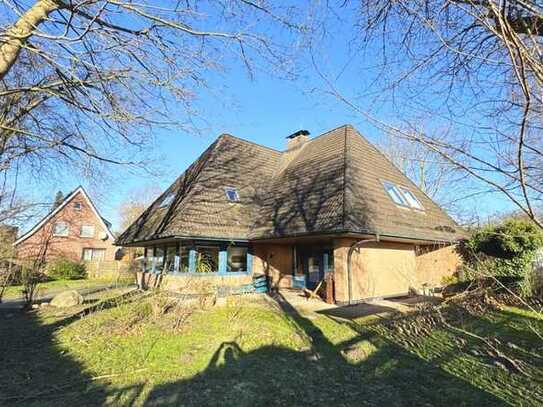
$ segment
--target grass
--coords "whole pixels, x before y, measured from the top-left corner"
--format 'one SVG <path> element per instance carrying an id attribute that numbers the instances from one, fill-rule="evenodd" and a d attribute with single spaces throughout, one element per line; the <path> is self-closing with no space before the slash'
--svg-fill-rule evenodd
<path id="1" fill-rule="evenodd" d="M 81 279 L 79 280 L 54 280 L 45 282 L 39 284 L 38 292 L 38 296 L 43 296 L 53 292 L 56 292 L 64 290 L 75 289 L 92 288 L 115 283 L 115 280 L 111 279 Z M 18 285 L 16 286 L 9 286 L 4 293 L 3 300 L 8 300 L 20 298 L 22 297 L 22 292 L 23 286 Z"/>
<path id="2" fill-rule="evenodd" d="M 312 405 L 321 404 L 346 405 L 541 405 L 543 401 L 543 339 L 536 334 L 543 331 L 543 322 L 535 313 L 511 307 L 486 313 L 483 317 L 467 316 L 453 326 L 435 328 L 417 333 L 393 330 L 385 323 L 377 323 L 367 317 L 345 320 L 324 315 L 302 316 L 286 305 L 260 299 L 236 298 L 226 306 L 194 311 L 180 329 L 173 329 L 171 322 L 175 315 L 159 315 L 149 299 L 137 298 L 123 303 L 107 300 L 120 292 L 110 291 L 95 295 L 94 311 L 85 315 L 80 307 L 64 312 L 46 309 L 35 313 L 0 313 L 0 405 L 152 405 Z M 500 338 L 501 350 L 521 362 L 524 373 L 507 373 L 487 354 L 479 336 Z"/>

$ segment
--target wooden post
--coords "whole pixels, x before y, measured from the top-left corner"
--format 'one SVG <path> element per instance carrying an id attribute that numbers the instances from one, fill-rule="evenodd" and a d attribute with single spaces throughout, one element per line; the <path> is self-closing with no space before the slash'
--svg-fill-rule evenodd
<path id="1" fill-rule="evenodd" d="M 334 304 L 335 303 L 334 294 L 334 282 L 333 273 L 329 272 L 325 274 L 326 292 L 326 300 L 325 298 L 326 303 L 330 304 Z"/>

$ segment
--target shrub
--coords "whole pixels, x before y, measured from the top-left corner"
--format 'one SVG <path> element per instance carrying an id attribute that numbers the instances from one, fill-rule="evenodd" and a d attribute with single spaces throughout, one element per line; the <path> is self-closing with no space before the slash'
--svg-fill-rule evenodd
<path id="1" fill-rule="evenodd" d="M 524 280 L 521 289 L 524 294 L 528 295 L 532 285 L 532 265 L 536 251 L 543 246 L 543 231 L 530 221 L 525 219 L 514 218 L 497 225 L 489 225 L 475 232 L 470 239 L 464 243 L 464 257 L 467 265 L 462 269 L 462 280 L 479 279 L 483 277 L 515 277 Z"/>
<path id="2" fill-rule="evenodd" d="M 86 269 L 84 264 L 79 262 L 75 262 L 67 259 L 57 259 L 48 265 L 47 272 L 48 276 L 54 279 L 63 279 L 72 280 L 83 279 L 87 277 Z"/>
<path id="3" fill-rule="evenodd" d="M 489 225 L 474 233 L 472 237 L 467 242 L 467 247 L 478 253 L 483 253 L 492 257 L 504 259 L 513 259 L 528 253 L 533 255 L 536 250 L 543 246 L 543 231 L 532 222 L 524 219 L 509 219 L 498 225 Z"/>
<path id="4" fill-rule="evenodd" d="M 24 299 L 25 307 L 29 308 L 31 306 L 38 291 L 38 285 L 42 282 L 46 281 L 47 279 L 45 275 L 41 266 L 33 265 L 23 265 L 20 272 L 20 278 L 22 286 L 22 292 Z"/>

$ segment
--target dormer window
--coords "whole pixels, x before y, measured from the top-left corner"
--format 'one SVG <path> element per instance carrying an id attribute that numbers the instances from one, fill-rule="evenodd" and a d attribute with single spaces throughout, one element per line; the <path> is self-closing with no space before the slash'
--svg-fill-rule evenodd
<path id="1" fill-rule="evenodd" d="M 231 202 L 238 202 L 239 200 L 239 196 L 236 188 L 231 187 L 227 187 L 226 189 L 225 187 L 225 192 L 227 199 Z"/>
<path id="2" fill-rule="evenodd" d="M 400 206 L 414 209 L 423 211 L 424 208 L 413 192 L 406 188 L 387 181 L 383 181 L 383 185 L 386 191 L 394 203 Z"/>
<path id="3" fill-rule="evenodd" d="M 75 202 L 73 205 L 74 209 L 77 210 L 81 210 L 82 206 L 80 202 Z"/>

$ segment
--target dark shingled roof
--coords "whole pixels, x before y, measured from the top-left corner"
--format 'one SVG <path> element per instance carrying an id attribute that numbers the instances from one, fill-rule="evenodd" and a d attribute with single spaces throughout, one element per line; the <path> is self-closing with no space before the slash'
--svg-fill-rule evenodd
<path id="1" fill-rule="evenodd" d="M 331 131 L 284 152 L 280 152 L 228 135 L 222 135 L 146 210 L 142 216 L 117 239 L 117 244 L 122 245 L 173 237 L 207 238 L 231 240 L 250 240 L 296 236 L 310 234 L 343 233 L 379 234 L 385 236 L 434 241 L 453 241 L 463 236 L 463 232 L 456 223 L 383 155 L 351 126 L 347 125 Z M 384 179 L 410 189 L 425 208 L 424 212 L 399 207 L 393 203 L 381 183 Z M 239 203 L 226 200 L 225 187 L 236 187 L 240 198 Z"/>

